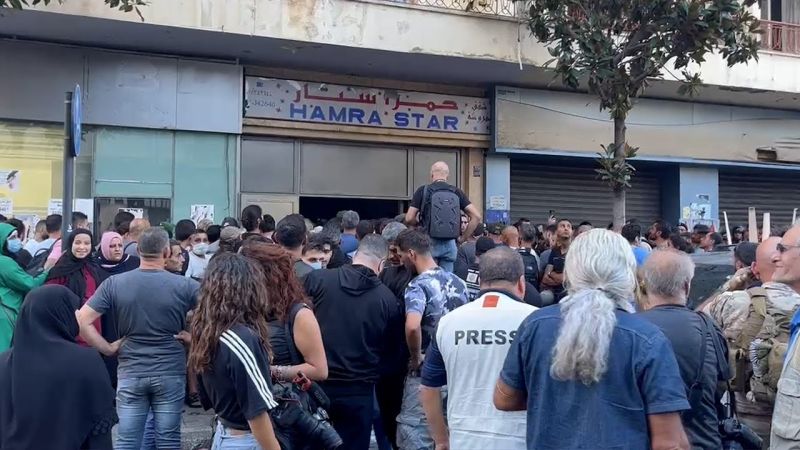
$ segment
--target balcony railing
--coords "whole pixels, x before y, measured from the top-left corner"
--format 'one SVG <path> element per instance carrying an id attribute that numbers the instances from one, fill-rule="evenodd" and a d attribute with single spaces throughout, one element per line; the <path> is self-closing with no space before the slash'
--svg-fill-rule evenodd
<path id="1" fill-rule="evenodd" d="M 777 22 L 762 20 L 761 25 L 763 33 L 760 38 L 761 40 L 761 48 L 765 50 L 800 55 L 800 25 L 781 22 Z"/>
<path id="2" fill-rule="evenodd" d="M 507 17 L 516 17 L 516 13 L 524 7 L 525 1 L 503 0 L 388 0 L 393 2 L 414 5 L 452 10 Z"/>

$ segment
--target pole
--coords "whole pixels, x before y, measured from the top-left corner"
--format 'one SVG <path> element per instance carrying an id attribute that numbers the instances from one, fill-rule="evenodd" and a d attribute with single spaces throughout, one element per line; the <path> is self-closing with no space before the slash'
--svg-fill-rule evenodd
<path id="1" fill-rule="evenodd" d="M 758 243 L 758 233 L 756 213 L 756 209 L 753 207 L 748 207 L 748 221 L 749 241 L 753 243 Z"/>
<path id="2" fill-rule="evenodd" d="M 72 139 L 77 138 L 72 135 L 72 106 L 73 92 L 67 92 L 65 98 L 64 146 L 63 192 L 62 195 L 62 239 L 66 240 L 71 226 L 73 203 L 74 175 L 74 167 L 75 159 L 72 155 Z"/>
<path id="3" fill-rule="evenodd" d="M 723 213 L 725 224 L 725 228 L 727 239 L 728 244 L 729 246 L 733 245 L 732 241 L 732 237 L 730 229 L 729 224 L 727 213 L 726 211 L 723 211 Z"/>

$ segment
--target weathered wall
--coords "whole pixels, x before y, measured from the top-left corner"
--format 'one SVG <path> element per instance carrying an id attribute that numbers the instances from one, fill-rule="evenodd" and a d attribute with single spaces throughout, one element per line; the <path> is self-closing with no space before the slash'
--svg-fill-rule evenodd
<path id="1" fill-rule="evenodd" d="M 485 15 L 459 13 L 431 8 L 423 9 L 403 4 L 378 1 L 332 0 L 155 0 L 141 9 L 145 22 L 160 25 L 293 40 L 303 42 L 338 45 L 399 52 L 494 60 L 517 64 L 518 60 L 517 41 L 520 25 L 512 20 Z M 784 54 L 763 53 L 758 63 L 729 68 L 719 56 L 709 56 L 701 72 L 707 84 L 772 91 L 800 92 L 798 57 Z M 69 14 L 135 22 L 141 19 L 134 13 L 125 14 L 108 8 L 98 0 L 70 0 L 61 4 L 55 2 L 41 9 Z M 524 65 L 539 66 L 549 59 L 546 49 L 532 38 L 527 30 L 521 29 L 522 44 L 519 54 Z"/>
<path id="2" fill-rule="evenodd" d="M 722 106 L 697 103 L 640 99 L 627 120 L 627 140 L 632 146 L 639 147 L 639 156 L 668 157 L 690 159 L 755 162 L 757 148 L 774 146 L 780 162 L 800 162 L 800 113 L 787 111 Z M 496 148 L 597 153 L 600 147 L 613 141 L 613 126 L 607 112 L 601 112 L 593 96 L 550 91 L 509 88 L 498 88 L 496 107 L 497 127 Z"/>

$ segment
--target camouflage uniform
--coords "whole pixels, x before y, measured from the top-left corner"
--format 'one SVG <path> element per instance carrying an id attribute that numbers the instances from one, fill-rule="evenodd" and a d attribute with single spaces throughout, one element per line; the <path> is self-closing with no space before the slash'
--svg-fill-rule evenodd
<path id="1" fill-rule="evenodd" d="M 421 274 L 411 281 L 405 291 L 406 313 L 413 312 L 421 314 L 422 347 L 423 353 L 435 335 L 437 325 L 442 316 L 456 308 L 467 303 L 468 299 L 466 284 L 455 275 L 437 267 Z M 420 379 L 418 370 L 413 370 L 406 378 L 401 411 L 398 416 L 397 443 L 401 450 L 426 450 L 434 448 L 434 443 L 429 434 L 427 421 L 419 397 Z M 443 397 L 446 397 L 446 390 L 442 388 Z"/>
<path id="2" fill-rule="evenodd" d="M 728 340 L 731 349 L 735 348 L 738 339 L 749 316 L 751 303 L 748 291 L 738 290 L 736 291 L 724 292 L 703 306 L 702 310 L 714 318 Z M 737 403 L 737 412 L 740 419 L 764 439 L 765 448 L 769 441 L 773 409 L 773 405 L 765 402 L 757 402 L 750 391 L 746 395 L 741 392 L 735 392 Z M 800 295 L 788 286 L 781 283 L 769 282 L 762 285 L 770 302 L 785 310 L 789 310 L 800 304 Z M 735 352 L 731 351 L 732 357 Z"/>

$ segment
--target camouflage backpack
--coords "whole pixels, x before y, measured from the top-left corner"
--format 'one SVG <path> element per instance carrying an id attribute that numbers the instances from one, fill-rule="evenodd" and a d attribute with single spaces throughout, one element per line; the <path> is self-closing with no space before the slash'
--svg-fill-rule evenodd
<path id="1" fill-rule="evenodd" d="M 735 376 L 732 385 L 735 390 L 743 393 L 752 392 L 754 399 L 760 403 L 774 404 L 777 385 L 781 374 L 790 336 L 790 322 L 798 307 L 797 303 L 789 304 L 779 304 L 770 300 L 764 287 L 755 287 L 747 290 L 750 299 L 749 314 L 743 325 L 741 333 L 735 341 L 730 355 L 735 372 Z"/>

